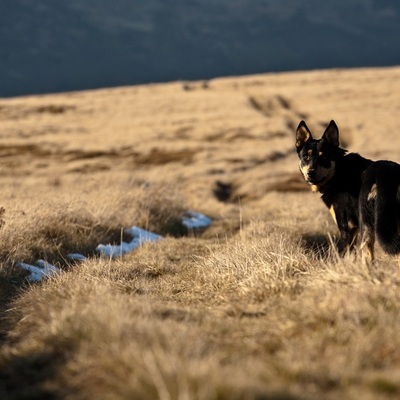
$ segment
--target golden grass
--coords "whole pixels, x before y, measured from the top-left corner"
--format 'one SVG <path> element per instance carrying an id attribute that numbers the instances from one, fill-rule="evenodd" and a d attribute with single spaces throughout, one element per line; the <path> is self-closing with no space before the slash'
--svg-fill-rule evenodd
<path id="1" fill-rule="evenodd" d="M 338 114 L 347 144 L 367 155 L 393 155 L 397 138 L 389 129 L 399 121 L 393 114 L 385 126 L 383 116 L 400 105 L 400 100 L 391 94 L 399 85 L 399 69 L 332 71 L 211 80 L 208 89 L 193 84 L 194 90 L 184 91 L 179 83 L 4 100 L 0 101 L 0 141 L 3 220 L 0 238 L 0 398 L 127 399 L 386 399 L 400 396 L 400 273 L 396 261 L 377 251 L 377 264 L 368 268 L 355 256 L 340 258 L 335 249 L 336 229 L 319 198 L 305 190 L 295 176 L 297 165 L 292 128 L 297 119 L 307 115 L 314 127 Z M 118 260 L 98 258 L 94 250 L 98 243 L 118 243 L 123 237 L 122 228 L 137 225 L 166 236 L 162 241 L 147 244 Z M 64 272 L 39 284 L 28 284 L 15 262 L 33 262 L 39 257 L 56 264 Z M 185 232 L 179 221 L 187 208 L 202 212 L 214 218 L 213 226 L 202 232 Z M 80 265 L 67 262 L 66 253 L 80 251 L 90 257 Z M 223 202 L 214 193 L 218 181 L 227 183 L 231 191 Z"/>

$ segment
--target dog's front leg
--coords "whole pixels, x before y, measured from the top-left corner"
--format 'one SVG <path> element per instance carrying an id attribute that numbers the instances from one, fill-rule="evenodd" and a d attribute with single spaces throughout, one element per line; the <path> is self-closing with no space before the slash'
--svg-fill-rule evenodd
<path id="1" fill-rule="evenodd" d="M 358 229 L 358 225 L 357 205 L 354 199 L 350 196 L 343 194 L 336 196 L 331 203 L 326 203 L 333 218 L 339 230 L 340 236 L 340 243 L 339 252 L 341 256 L 348 254 L 353 250 L 357 240 Z"/>
<path id="2" fill-rule="evenodd" d="M 347 229 L 340 229 L 340 233 L 342 248 L 341 254 L 344 255 L 349 253 L 353 251 L 357 240 L 357 236 L 358 230 L 357 228 L 349 229 L 345 228 Z"/>

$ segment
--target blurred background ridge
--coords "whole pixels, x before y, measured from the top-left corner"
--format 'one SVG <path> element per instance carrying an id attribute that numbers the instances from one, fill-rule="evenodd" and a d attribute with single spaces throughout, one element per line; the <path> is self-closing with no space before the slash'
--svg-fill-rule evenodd
<path id="1" fill-rule="evenodd" d="M 399 65 L 400 61 L 400 2 L 393 0 L 330 0 L 323 2 L 319 0 L 181 0 L 115 0 L 111 2 L 104 0 L 1 0 L 0 5 L 0 97 L 67 91 L 176 80 L 199 80 L 222 76 L 296 70 Z"/>

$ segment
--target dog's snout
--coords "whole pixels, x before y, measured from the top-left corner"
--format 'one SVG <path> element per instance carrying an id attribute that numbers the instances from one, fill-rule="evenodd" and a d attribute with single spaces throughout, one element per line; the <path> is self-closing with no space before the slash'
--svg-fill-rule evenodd
<path id="1" fill-rule="evenodd" d="M 316 176 L 316 171 L 315 169 L 311 169 L 311 167 L 308 171 L 308 173 L 307 173 L 309 178 L 315 178 Z"/>

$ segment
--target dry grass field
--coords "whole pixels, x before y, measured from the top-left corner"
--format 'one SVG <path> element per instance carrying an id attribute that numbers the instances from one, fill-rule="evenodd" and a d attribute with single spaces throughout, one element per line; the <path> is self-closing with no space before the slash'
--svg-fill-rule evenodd
<path id="1" fill-rule="evenodd" d="M 294 129 L 303 118 L 318 136 L 332 118 L 340 127 L 342 145 L 365 156 L 400 161 L 400 67 L 273 74 L 211 80 L 207 82 L 182 82 L 0 100 L 0 201 L 2 226 L 0 230 L 0 399 L 135 399 L 188 400 L 257 399 L 387 399 L 400 397 L 400 271 L 396 261 L 378 250 L 376 264 L 368 269 L 354 257 L 340 258 L 335 248 L 337 229 L 319 198 L 302 181 L 294 148 Z M 124 229 L 132 224 L 166 236 L 162 241 L 146 244 L 131 253 L 113 260 L 95 254 L 98 243 L 120 243 Z M 40 283 L 28 283 L 25 272 L 15 266 L 18 261 L 32 263 L 41 258 L 63 269 L 60 274 Z M 213 218 L 210 228 L 186 233 L 180 222 L 185 210 L 195 210 Z M 75 264 L 65 259 L 68 252 L 82 252 L 88 260 Z"/>

